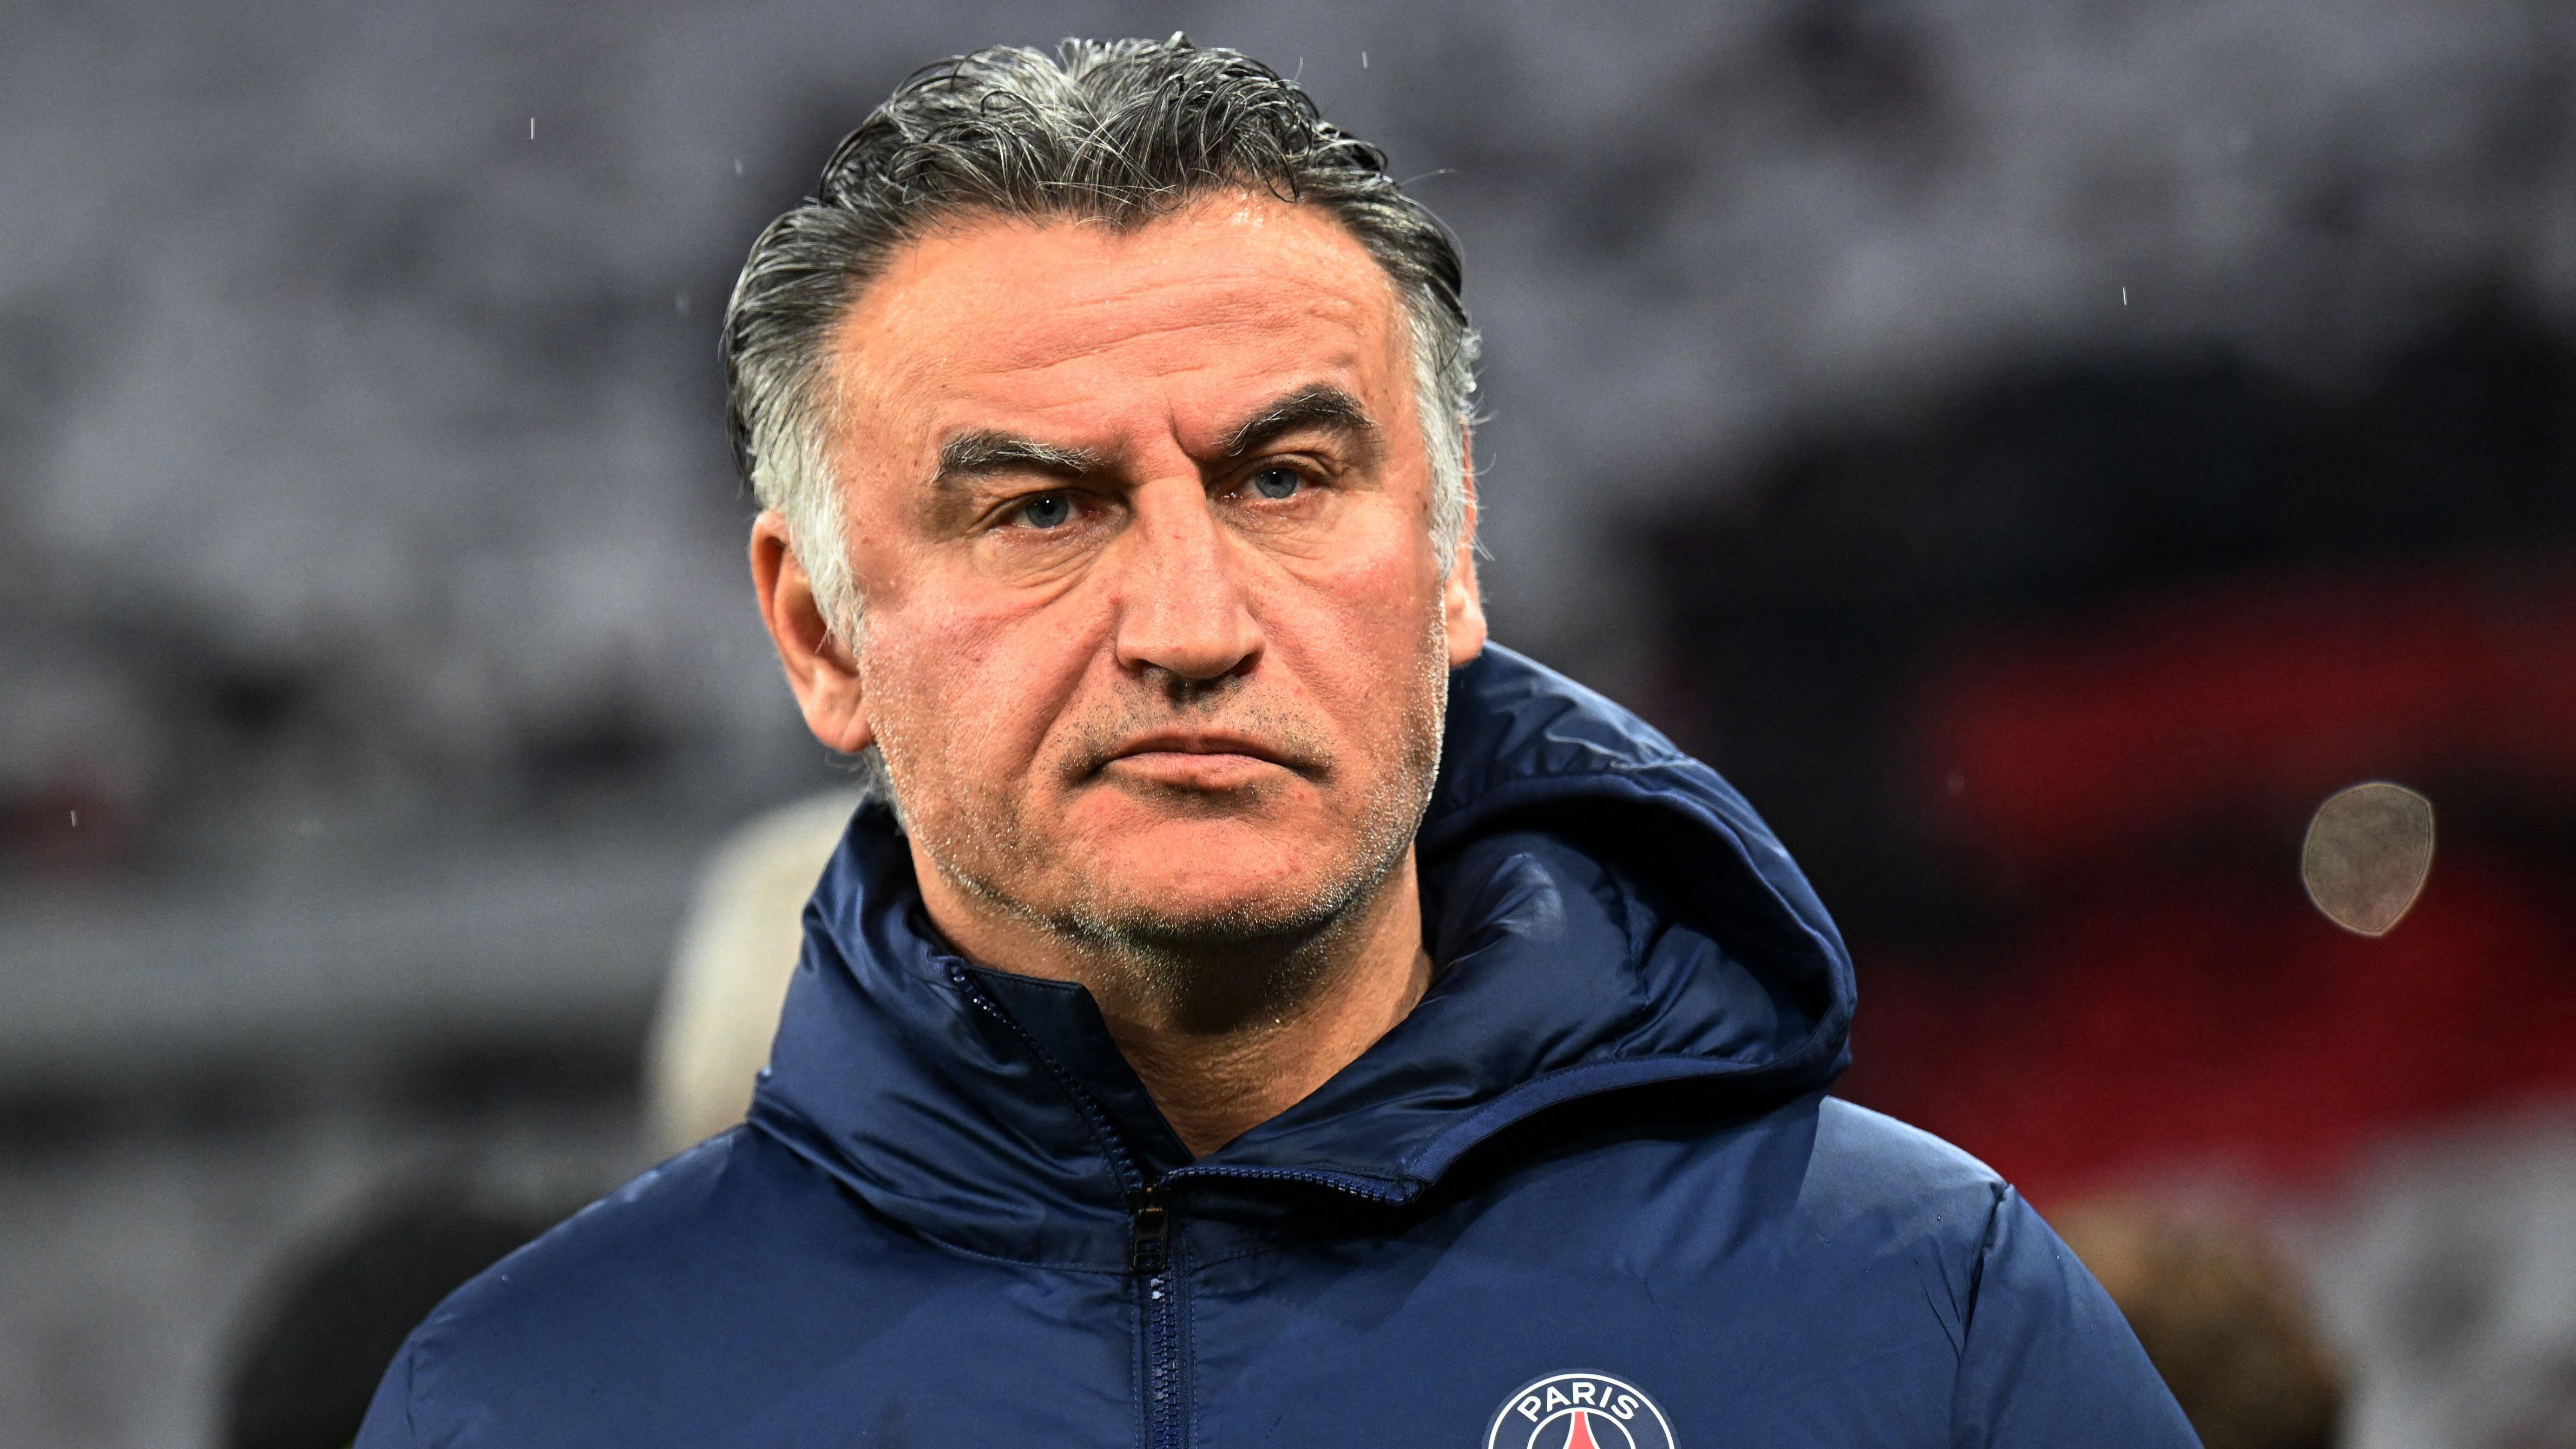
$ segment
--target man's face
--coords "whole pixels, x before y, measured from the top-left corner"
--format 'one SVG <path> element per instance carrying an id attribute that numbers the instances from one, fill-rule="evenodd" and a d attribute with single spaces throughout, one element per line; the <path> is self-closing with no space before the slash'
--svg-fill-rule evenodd
<path id="1" fill-rule="evenodd" d="M 969 897 L 1060 931 L 1181 940 L 1269 935 L 1320 927 L 1405 857 L 1435 770 L 1447 669 L 1480 649 L 1484 632 L 1463 550 L 1446 577 L 1428 532 L 1433 480 L 1418 420 L 1408 329 L 1393 283 L 1329 216 L 1269 198 L 1228 194 L 1123 233 L 1095 224 L 964 219 L 908 247 L 862 295 L 834 340 L 841 413 L 829 442 L 867 618 L 844 745 L 869 737 L 882 746 L 921 862 Z"/>

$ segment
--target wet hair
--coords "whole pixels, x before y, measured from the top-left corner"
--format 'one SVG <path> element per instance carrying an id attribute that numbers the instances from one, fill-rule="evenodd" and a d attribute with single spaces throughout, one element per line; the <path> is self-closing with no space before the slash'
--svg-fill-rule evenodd
<path id="1" fill-rule="evenodd" d="M 771 223 L 755 242 L 728 307 L 722 342 L 736 463 L 761 505 L 779 511 L 830 628 L 855 647 L 864 609 L 849 570 L 842 499 L 824 447 L 832 404 L 824 357 L 834 327 L 897 250 L 941 220 L 967 214 L 1089 221 L 1133 229 L 1209 193 L 1248 189 L 1330 212 L 1386 271 L 1403 301 L 1433 482 L 1431 537 L 1445 570 L 1466 524 L 1464 456 L 1478 342 L 1462 303 L 1460 258 L 1444 227 L 1388 174 L 1382 151 L 1324 121 L 1297 83 L 1232 50 L 1197 47 L 1178 34 L 1168 41 L 1065 41 L 1053 57 L 1027 48 L 992 48 L 948 59 L 915 73 L 830 155 L 815 194 Z"/>

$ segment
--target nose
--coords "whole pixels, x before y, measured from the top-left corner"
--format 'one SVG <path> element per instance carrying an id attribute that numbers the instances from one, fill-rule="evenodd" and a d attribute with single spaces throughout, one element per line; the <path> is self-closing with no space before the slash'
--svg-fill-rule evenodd
<path id="1" fill-rule="evenodd" d="M 1262 634 L 1251 608 L 1236 548 L 1202 486 L 1193 478 L 1146 485 L 1135 493 L 1136 521 L 1119 541 L 1119 585 L 1115 650 L 1120 667 L 1193 685 L 1214 682 L 1247 670 L 1261 652 Z"/>

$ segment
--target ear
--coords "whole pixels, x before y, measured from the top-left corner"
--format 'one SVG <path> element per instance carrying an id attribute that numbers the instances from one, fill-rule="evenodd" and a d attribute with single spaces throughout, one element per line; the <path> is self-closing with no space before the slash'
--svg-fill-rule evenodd
<path id="1" fill-rule="evenodd" d="M 763 619 L 810 731 L 827 747 L 846 754 L 864 749 L 873 739 L 855 660 L 845 644 L 830 630 L 802 564 L 796 558 L 784 519 L 776 510 L 764 510 L 754 522 L 750 540 L 750 565 Z"/>
<path id="2" fill-rule="evenodd" d="M 1465 511 L 1459 538 L 1444 587 L 1444 623 L 1450 667 L 1460 667 L 1476 658 L 1485 646 L 1488 634 L 1476 564 L 1478 505 L 1472 454 L 1472 433 L 1462 434 L 1462 477 Z"/>

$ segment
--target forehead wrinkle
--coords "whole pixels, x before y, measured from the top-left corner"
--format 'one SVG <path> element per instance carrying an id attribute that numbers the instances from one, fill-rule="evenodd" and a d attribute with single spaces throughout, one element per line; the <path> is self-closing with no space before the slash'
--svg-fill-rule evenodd
<path id="1" fill-rule="evenodd" d="M 1231 257 L 1223 237 L 1208 268 L 1162 258 L 1141 277 L 1123 265 L 1124 238 L 1031 268 L 1029 261 L 1061 239 L 1080 242 L 1079 229 L 1007 224 L 966 227 L 920 239 L 855 299 L 835 330 L 835 390 L 868 411 L 912 412 L 925 397 L 945 394 L 975 412 L 997 405 L 1012 413 L 1075 411 L 1075 437 L 1096 431 L 1100 366 L 1124 367 L 1123 354 L 1141 346 L 1145 372 L 1198 391 L 1212 378 L 1246 384 L 1260 371 L 1321 373 L 1378 402 L 1372 378 L 1404 391 L 1412 380 L 1401 356 L 1407 331 L 1401 296 L 1379 266 L 1334 226 L 1327 236 L 1301 238 L 1293 225 L 1274 234 L 1291 244 L 1253 256 Z M 938 446 L 925 471 L 952 488 L 979 470 L 1019 467 L 1095 475 L 1124 466 L 1127 444 L 1088 438 L 1089 446 L 1038 443 L 997 418 L 982 440 L 957 433 Z M 1175 408 L 1161 432 L 1200 435 L 1183 449 L 1209 459 L 1211 447 L 1249 447 L 1248 428 L 1203 392 L 1195 405 Z M 1189 221 L 1178 216 L 1139 230 L 1144 238 Z M 1168 345 L 1193 334 L 1210 335 L 1210 347 Z M 948 446 L 1005 442 L 1010 450 Z M 1044 378 L 1034 399 L 1019 390 Z M 1378 361 L 1390 363 L 1390 375 L 1377 379 Z M 1269 362 L 1247 368 L 1250 353 Z"/>
<path id="2" fill-rule="evenodd" d="M 1282 307 L 1267 299 L 1215 298 L 1173 310 L 1181 315 L 1131 321 L 1114 329 L 1088 329 L 1079 314 L 1132 305 L 1134 299 L 1100 298 L 1065 304 L 1056 314 L 1057 325 L 1044 334 L 1025 338 L 986 366 L 993 376 L 1045 371 L 1050 368 L 1102 358 L 1142 344 L 1185 334 L 1253 328 L 1273 334 L 1310 323 L 1339 334 L 1351 344 L 1360 344 L 1370 331 L 1349 307 L 1334 305 L 1334 299 L 1311 297 L 1294 306 Z M 1204 361 L 1191 363 L 1193 369 L 1207 365 Z"/>
<path id="3" fill-rule="evenodd" d="M 895 294 L 912 295 L 919 285 L 956 294 L 942 328 L 972 321 L 968 314 L 995 305 L 1020 316 L 1036 309 L 1063 317 L 1134 304 L 1147 294 L 1180 290 L 1265 291 L 1278 280 L 1295 283 L 1293 309 L 1311 315 L 1341 313 L 1332 320 L 1348 325 L 1379 296 L 1400 312 L 1403 300 L 1393 280 L 1339 223 L 1304 206 L 1248 193 L 1236 197 L 1230 214 L 1216 194 L 1143 226 L 1106 235 L 1079 220 L 1019 218 L 972 212 L 952 218 L 899 248 L 882 273 L 853 300 L 852 313 L 875 313 L 870 331 L 903 330 L 903 321 L 922 322 L 914 306 L 893 306 Z M 1196 269 L 1167 257 L 1148 258 L 1149 275 L 1139 277 L 1128 264 L 1133 243 L 1174 229 L 1207 229 L 1219 255 Z M 1057 240 L 1075 242 L 1080 255 L 1057 257 L 1043 278 L 1007 275 L 1020 269 L 991 262 L 1048 248 Z M 1247 233 L 1274 239 L 1250 251 L 1234 244 Z M 1097 285 L 1106 274 L 1116 274 L 1112 285 Z M 1242 311 L 1272 311 L 1258 304 Z"/>

